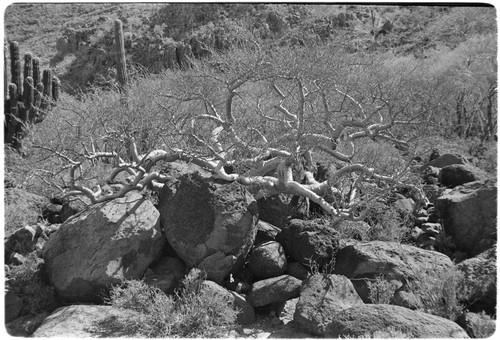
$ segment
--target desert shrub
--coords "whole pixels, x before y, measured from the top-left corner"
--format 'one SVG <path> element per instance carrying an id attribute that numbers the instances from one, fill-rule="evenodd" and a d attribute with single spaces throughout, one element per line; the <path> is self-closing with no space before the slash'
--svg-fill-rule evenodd
<path id="1" fill-rule="evenodd" d="M 374 202 L 370 208 L 365 220 L 371 227 L 367 234 L 367 238 L 372 241 L 376 240 L 397 242 L 402 243 L 407 243 L 410 230 L 412 226 L 412 218 L 408 215 L 402 215 L 395 209 L 390 207 L 384 203 L 380 202 Z"/>
<path id="2" fill-rule="evenodd" d="M 425 268 L 415 273 L 416 280 L 409 280 L 407 287 L 410 292 L 419 297 L 422 304 L 422 311 L 431 314 L 443 317 L 454 321 L 463 310 L 463 306 L 459 303 L 459 296 L 463 294 L 462 291 L 463 274 L 457 270 L 450 270 L 439 275 L 425 273 Z"/>
<path id="3" fill-rule="evenodd" d="M 390 304 L 395 292 L 399 287 L 401 285 L 396 282 L 385 279 L 383 275 L 379 275 L 373 280 L 368 280 L 367 284 L 369 291 L 369 298 L 372 303 L 377 304 Z"/>
<path id="4" fill-rule="evenodd" d="M 25 261 L 21 265 L 14 266 L 7 272 L 6 277 L 8 284 L 13 287 L 23 287 L 22 291 L 24 292 L 22 298 L 24 305 L 28 307 L 30 314 L 35 315 L 53 311 L 57 306 L 57 302 L 54 296 L 54 288 L 42 280 L 41 271 L 43 260 L 38 257 L 34 251 L 25 257 Z"/>
<path id="5" fill-rule="evenodd" d="M 183 279 L 181 288 L 172 296 L 168 296 L 159 289 L 137 280 L 127 280 L 120 284 L 112 287 L 108 300 L 109 304 L 117 308 L 130 309 L 136 311 L 137 315 L 125 315 L 119 318 L 114 318 L 98 323 L 100 328 L 124 329 L 127 334 L 145 337 L 223 337 L 227 332 L 228 328 L 234 325 L 238 311 L 225 299 L 214 293 L 208 293 L 200 289 L 205 276 L 198 269 L 194 269 Z"/>

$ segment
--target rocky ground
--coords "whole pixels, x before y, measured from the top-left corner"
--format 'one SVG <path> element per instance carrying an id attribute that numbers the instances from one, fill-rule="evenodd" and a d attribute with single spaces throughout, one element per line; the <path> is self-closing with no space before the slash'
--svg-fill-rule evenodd
<path id="1" fill-rule="evenodd" d="M 238 318 L 241 327 L 228 334 L 235 337 L 329 337 L 350 336 L 359 337 L 380 332 L 402 332 L 413 337 L 476 337 L 491 328 L 496 308 L 496 236 L 495 231 L 496 183 L 459 155 L 446 154 L 420 166 L 421 173 L 428 182 L 427 192 L 436 193 L 429 204 L 419 207 L 413 199 L 403 195 L 394 202 L 392 208 L 415 217 L 411 233 L 413 244 L 362 239 L 363 222 L 357 222 L 353 228 L 360 233 L 354 238 L 347 237 L 341 223 L 333 224 L 326 219 L 285 219 L 287 206 L 272 204 L 267 200 L 256 202 L 241 187 L 214 182 L 204 171 L 179 165 L 174 181 L 165 186 L 159 197 L 157 206 L 137 193 L 93 206 L 86 210 L 35 200 L 31 204 L 43 205 L 50 223 L 24 227 L 8 237 L 5 243 L 7 266 L 6 316 L 11 334 L 28 335 L 26 329 L 47 317 L 35 332 L 34 336 L 96 335 L 95 323 L 112 314 L 121 317 L 125 312 L 100 303 L 103 289 L 125 278 L 141 279 L 170 295 L 189 268 L 200 267 L 207 273 L 207 290 L 226 296 L 243 311 Z M 37 282 L 50 282 L 46 294 L 53 294 L 53 307 L 61 306 L 51 314 L 33 310 L 31 298 Z M 45 277 L 27 282 L 15 275 L 17 268 L 28 263 L 34 254 L 44 260 Z M 462 314 L 456 301 L 457 287 L 464 287 L 459 298 L 469 311 Z M 435 250 L 442 249 L 445 235 L 453 248 L 446 248 L 449 256 Z M 443 186 L 442 182 L 453 180 L 452 188 Z M 107 335 L 122 336 L 118 331 Z M 189 231 L 179 226 L 191 226 Z"/>

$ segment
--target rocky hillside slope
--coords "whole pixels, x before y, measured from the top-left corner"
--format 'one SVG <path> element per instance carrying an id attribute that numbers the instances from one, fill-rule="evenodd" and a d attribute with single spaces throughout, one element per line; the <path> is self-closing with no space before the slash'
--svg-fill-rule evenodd
<path id="1" fill-rule="evenodd" d="M 429 49 L 445 46 L 453 48 L 474 34 L 483 34 L 495 31 L 494 11 L 490 11 L 487 7 L 400 6 L 258 4 L 118 4 L 95 3 L 91 4 L 45 4 L 41 5 L 13 4 L 5 10 L 5 31 L 7 39 L 20 41 L 23 53 L 28 50 L 41 57 L 42 64 L 50 64 L 61 79 L 67 92 L 74 92 L 96 82 L 109 83 L 114 65 L 112 54 L 112 27 L 114 19 L 119 18 L 124 22 L 128 62 L 141 70 L 158 73 L 162 68 L 179 67 L 184 55 L 198 57 L 207 56 L 213 50 L 224 50 L 251 36 L 274 42 L 279 45 L 299 45 L 323 43 L 332 43 L 351 52 L 382 53 L 389 50 L 397 54 L 412 54 L 423 57 Z"/>

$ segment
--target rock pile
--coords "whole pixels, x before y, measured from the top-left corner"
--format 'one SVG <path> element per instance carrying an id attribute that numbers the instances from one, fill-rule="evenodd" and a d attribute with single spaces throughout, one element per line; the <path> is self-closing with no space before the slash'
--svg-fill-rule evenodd
<path id="1" fill-rule="evenodd" d="M 436 200 L 436 205 L 421 207 L 409 198 L 399 198 L 395 206 L 414 217 L 415 225 L 412 235 L 416 241 L 414 246 L 393 242 L 343 239 L 339 224 L 324 218 L 302 220 L 290 218 L 289 211 L 270 199 L 258 202 L 241 185 L 218 182 L 199 169 L 181 166 L 170 171 L 174 178 L 163 187 L 157 207 L 137 193 L 96 205 L 77 213 L 52 229 L 44 225 L 20 229 L 6 240 L 10 258 L 15 261 L 12 254 L 26 254 L 37 249 L 44 259 L 47 276 L 59 299 L 64 302 L 84 304 L 99 302 L 103 292 L 111 285 L 125 279 L 140 279 L 163 290 L 167 294 L 172 294 L 185 274 L 192 268 L 201 268 L 208 275 L 203 287 L 224 297 L 242 310 L 237 321 L 243 325 L 253 324 L 256 314 L 289 315 L 287 325 L 301 334 L 324 337 L 359 337 L 381 333 L 389 328 L 412 337 L 466 337 L 477 332 L 476 322 L 480 311 L 495 315 L 496 281 L 495 227 L 489 223 L 495 213 L 496 185 L 492 180 L 470 182 L 444 191 Z M 436 283 L 445 281 L 461 272 L 468 295 L 462 297 L 470 313 L 461 317 L 460 325 L 451 320 L 427 313 L 428 299 L 423 288 L 431 277 Z M 80 306 L 60 307 L 46 319 L 34 336 L 96 336 L 87 328 L 82 328 L 81 319 L 88 315 L 97 320 L 104 314 L 121 313 L 108 306 Z M 436 240 L 444 233 L 453 237 L 457 248 L 468 259 L 456 265 L 449 257 L 435 250 Z M 11 312 L 7 320 L 14 320 L 23 313 L 22 291 L 10 286 L 6 294 L 6 302 Z M 383 305 L 373 299 L 373 284 L 391 288 L 385 292 L 387 300 Z M 440 173 L 450 164 L 436 157 L 433 164 L 442 166 Z M 124 336 L 118 332 L 112 336 Z"/>

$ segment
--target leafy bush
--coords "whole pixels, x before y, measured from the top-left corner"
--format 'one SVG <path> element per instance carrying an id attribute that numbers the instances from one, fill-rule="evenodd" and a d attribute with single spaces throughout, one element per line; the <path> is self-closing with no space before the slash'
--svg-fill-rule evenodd
<path id="1" fill-rule="evenodd" d="M 235 324 L 238 311 L 229 302 L 219 295 L 202 290 L 202 284 L 204 277 L 199 269 L 194 269 L 183 279 L 182 286 L 173 296 L 168 296 L 156 287 L 148 285 L 141 281 L 135 280 L 128 280 L 119 285 L 113 286 L 107 303 L 117 308 L 131 309 L 137 312 L 137 316 L 124 316 L 103 321 L 98 324 L 100 328 L 122 328 L 127 334 L 144 337 L 223 337 L 227 335 L 227 330 Z"/>

